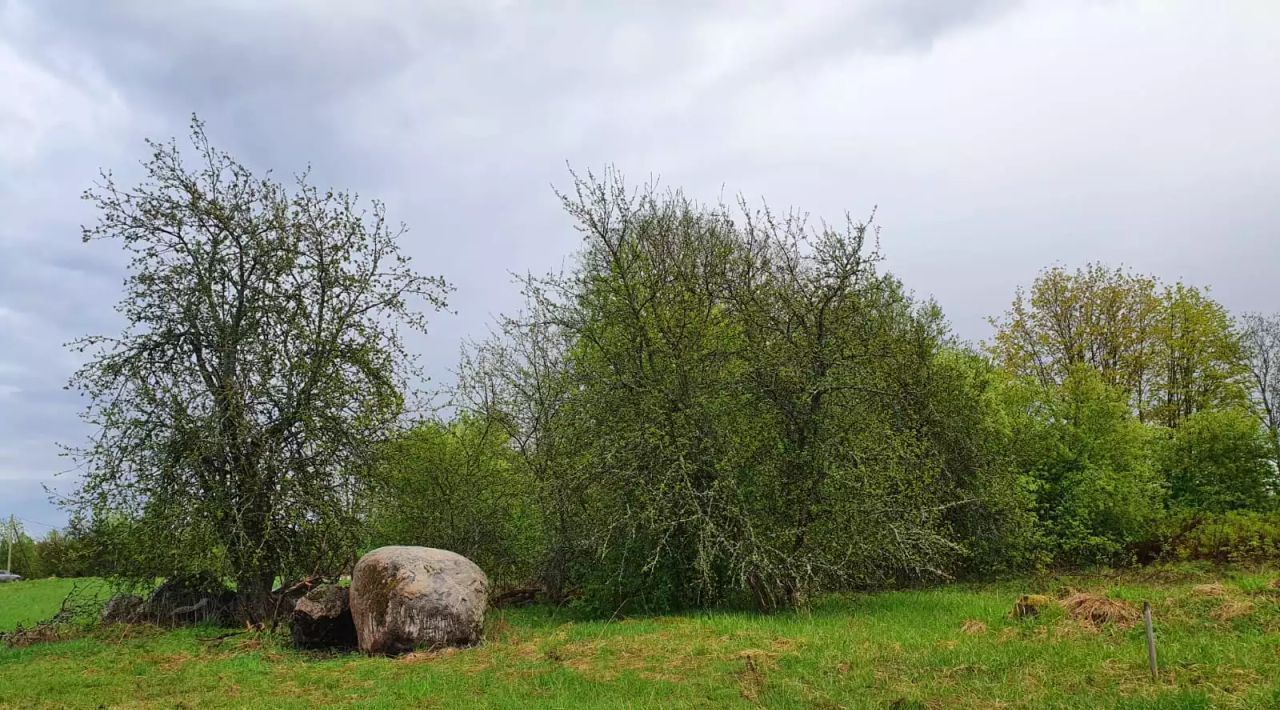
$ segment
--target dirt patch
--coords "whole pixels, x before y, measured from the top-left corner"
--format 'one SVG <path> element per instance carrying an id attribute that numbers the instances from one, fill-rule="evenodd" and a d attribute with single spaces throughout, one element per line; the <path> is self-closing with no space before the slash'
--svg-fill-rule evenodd
<path id="1" fill-rule="evenodd" d="M 457 653 L 459 649 L 455 647 L 446 647 L 434 650 L 424 650 L 414 651 L 403 655 L 396 659 L 398 663 L 405 664 L 414 664 L 434 661 L 443 658 L 451 656 Z"/>
<path id="2" fill-rule="evenodd" d="M 737 673 L 742 698 L 755 702 L 765 690 L 767 672 L 774 667 L 777 654 L 759 649 L 747 649 L 735 655 L 743 662 L 743 668 Z"/>
<path id="3" fill-rule="evenodd" d="M 1062 603 L 1071 617 L 1097 627 L 1113 624 L 1122 627 L 1134 624 L 1140 616 L 1140 611 L 1131 604 L 1099 595 L 1082 592 L 1078 592 L 1067 597 Z"/>
<path id="4" fill-rule="evenodd" d="M 1050 597 L 1045 595 L 1033 594 L 1025 594 L 1019 597 L 1010 613 L 1011 618 L 1021 619 L 1038 616 L 1043 610 L 1053 605 L 1055 601 Z"/>

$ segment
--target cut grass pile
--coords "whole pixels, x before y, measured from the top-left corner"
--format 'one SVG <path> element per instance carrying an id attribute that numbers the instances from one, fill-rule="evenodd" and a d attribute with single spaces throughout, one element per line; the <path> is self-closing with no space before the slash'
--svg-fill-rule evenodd
<path id="1" fill-rule="evenodd" d="M 473 649 L 411 654 L 397 659 L 295 652 L 278 636 L 245 634 L 223 639 L 216 629 L 104 628 L 78 639 L 17 649 L 0 648 L 0 703 L 19 707 L 313 707 L 320 704 L 371 707 L 621 708 L 625 707 L 942 708 L 1251 708 L 1280 707 L 1280 591 L 1269 586 L 1276 573 L 1203 572 L 1174 579 L 1133 576 L 1026 580 L 1014 583 L 830 597 L 808 611 L 768 615 L 722 612 L 587 621 L 541 607 L 491 612 L 485 644 Z M 1148 678 L 1142 627 L 1114 609 L 1138 609 L 1144 599 L 1153 604 L 1162 670 L 1159 682 Z M 1032 618 L 1010 618 L 1011 605 L 1024 593 L 1042 593 L 1055 601 Z M 11 616 L 17 587 L 0 587 L 0 610 Z M 1206 595 L 1197 585 L 1218 584 L 1222 591 Z M 56 597 L 44 608 L 57 609 Z"/>

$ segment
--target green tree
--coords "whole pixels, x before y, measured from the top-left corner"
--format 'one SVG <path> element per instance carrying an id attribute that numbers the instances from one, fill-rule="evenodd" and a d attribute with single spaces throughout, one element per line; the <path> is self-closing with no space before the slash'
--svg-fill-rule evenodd
<path id="1" fill-rule="evenodd" d="M 1172 501 L 1186 507 L 1217 512 L 1241 509 L 1268 509 L 1274 507 L 1278 484 L 1273 457 L 1274 449 L 1265 430 L 1253 415 L 1242 409 L 1203 410 L 1191 416 L 1173 433 L 1162 453 L 1161 466 L 1169 485 Z"/>
<path id="2" fill-rule="evenodd" d="M 202 123 L 193 118 L 191 135 L 196 160 L 188 165 L 175 142 L 153 144 L 144 182 L 133 188 L 120 188 L 109 174 L 84 196 L 98 209 L 99 222 L 84 229 L 84 240 L 116 240 L 131 256 L 120 313 L 127 325 L 117 337 L 86 337 L 75 344 L 89 359 L 71 383 L 90 399 L 85 416 L 96 432 L 87 444 L 73 451 L 86 469 L 77 505 L 100 515 L 115 513 L 133 521 L 133 575 L 152 576 L 199 568 L 233 578 L 245 600 L 262 600 L 276 576 L 335 568 L 354 551 L 356 529 L 353 502 L 379 442 L 392 431 L 402 410 L 404 385 L 413 365 L 396 326 L 423 329 L 426 320 L 411 305 L 442 306 L 445 282 L 416 273 L 396 245 L 403 228 L 389 223 L 381 203 L 363 206 L 350 194 L 316 189 L 301 175 L 292 189 L 252 172 L 207 141 Z"/>
<path id="3" fill-rule="evenodd" d="M 1008 467 L 979 442 L 981 407 L 959 412 L 977 378 L 948 353 L 943 317 L 933 304 L 916 302 L 894 278 L 878 271 L 873 226 L 813 227 L 799 217 L 699 205 L 678 192 L 630 191 L 612 174 L 578 181 L 563 202 L 585 239 L 576 268 L 565 274 L 526 279 L 527 312 L 504 320 L 499 337 L 473 347 L 465 358 L 459 392 L 469 408 L 500 423 L 538 482 L 548 540 L 550 586 L 581 590 L 590 602 L 611 611 L 623 606 L 673 607 L 749 600 L 766 609 L 798 603 L 814 591 L 945 576 L 970 554 L 961 530 L 977 530 L 982 505 L 996 501 L 989 488 L 1017 484 Z"/>
<path id="4" fill-rule="evenodd" d="M 1241 344 L 1225 308 L 1197 289 L 1177 283 L 1164 288 L 1160 317 L 1156 331 L 1152 399 L 1148 418 L 1170 427 L 1176 427 L 1196 413 L 1205 410 L 1243 405 L 1246 399 Z"/>
<path id="5" fill-rule="evenodd" d="M 46 576 L 35 540 L 28 535 L 21 523 L 15 520 L 5 520 L 0 523 L 0 564 L 11 564 L 9 571 L 27 578 L 37 578 Z"/>
<path id="6" fill-rule="evenodd" d="M 1009 372 L 1036 379 L 1044 386 L 1061 385 L 1075 368 L 1082 365 L 1095 369 L 1106 384 L 1124 392 L 1139 420 L 1174 427 L 1199 410 L 1240 404 L 1246 396 L 1239 341 L 1226 310 L 1201 290 L 1181 283 L 1163 284 L 1157 279 L 1091 263 L 1073 272 L 1055 266 L 1038 275 L 1029 292 L 1019 290 L 1008 313 L 991 321 L 997 332 L 987 349 Z"/>
<path id="7" fill-rule="evenodd" d="M 481 566 L 496 585 L 521 584 L 535 578 L 543 558 L 541 523 L 534 482 L 527 468 L 519 465 L 501 427 L 493 420 L 464 415 L 450 422 L 429 421 L 418 425 L 385 443 L 381 452 L 367 504 L 372 508 L 370 524 L 374 544 L 414 544 L 448 549 L 468 557 Z"/>
<path id="8" fill-rule="evenodd" d="M 1280 314 L 1265 315 L 1256 313 L 1243 316 L 1240 326 L 1244 362 L 1248 375 L 1250 401 L 1255 411 L 1270 434 L 1272 444 L 1275 450 L 1273 456 L 1280 462 Z"/>
<path id="9" fill-rule="evenodd" d="M 1020 418 L 1018 440 L 1022 466 L 1034 476 L 1038 516 L 1055 559 L 1070 563 L 1126 562 L 1128 546 L 1144 537 L 1161 511 L 1165 493 L 1152 460 L 1154 430 L 1136 421 L 1124 392 L 1108 384 L 1096 369 L 1080 364 L 1070 371 L 1060 387 L 1027 382 L 1004 392 L 1012 416 Z"/>

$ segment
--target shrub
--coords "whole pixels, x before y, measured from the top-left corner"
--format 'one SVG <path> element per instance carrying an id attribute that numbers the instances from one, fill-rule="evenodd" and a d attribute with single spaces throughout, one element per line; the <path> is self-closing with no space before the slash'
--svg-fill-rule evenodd
<path id="1" fill-rule="evenodd" d="M 1174 430 L 1160 452 L 1160 466 L 1169 485 L 1171 501 L 1181 506 L 1216 512 L 1243 509 L 1262 510 L 1275 506 L 1276 471 L 1272 458 L 1273 449 L 1266 431 L 1252 414 L 1240 409 L 1203 410 L 1188 418 L 1178 429 Z"/>
<path id="2" fill-rule="evenodd" d="M 1185 511 L 1171 515 L 1162 522 L 1156 540 L 1161 558 L 1173 561 L 1206 560 L 1219 563 L 1280 563 L 1280 512 L 1234 511 L 1223 513 L 1204 513 Z"/>
<path id="3" fill-rule="evenodd" d="M 516 465 L 513 453 L 501 437 L 499 428 L 479 418 L 463 416 L 450 422 L 433 421 L 419 424 L 383 446 L 371 494 L 370 545 L 377 546 L 388 544 L 421 545 L 451 550 L 472 559 L 485 571 L 495 586 L 524 583 L 535 576 L 542 559 L 541 525 L 534 497 L 534 482 L 525 469 Z"/>

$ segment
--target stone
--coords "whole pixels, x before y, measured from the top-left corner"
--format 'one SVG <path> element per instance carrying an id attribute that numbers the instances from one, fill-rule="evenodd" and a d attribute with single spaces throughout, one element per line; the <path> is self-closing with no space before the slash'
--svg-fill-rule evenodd
<path id="1" fill-rule="evenodd" d="M 289 618 L 293 612 L 300 599 L 321 584 L 319 577 L 309 577 L 302 580 L 286 582 L 272 592 L 271 598 L 274 604 L 273 615 L 282 618 Z"/>
<path id="2" fill-rule="evenodd" d="M 1036 616 L 1045 608 L 1053 604 L 1053 600 L 1050 596 L 1033 594 L 1029 595 L 1023 594 L 1017 600 L 1011 613 L 1011 617 L 1021 619 Z"/>
<path id="3" fill-rule="evenodd" d="M 186 625 L 204 623 L 222 624 L 230 621 L 236 606 L 236 595 L 221 581 L 207 572 L 193 575 L 179 575 L 168 579 L 154 590 L 145 603 L 144 614 L 148 619 L 159 624 Z"/>
<path id="4" fill-rule="evenodd" d="M 427 547 L 389 546 L 370 551 L 356 563 L 352 576 L 350 604 L 360 649 L 366 653 L 393 655 L 414 650 L 473 645 L 481 640 L 488 593 L 488 579 L 481 569 L 470 560 L 454 552 Z"/>
<path id="5" fill-rule="evenodd" d="M 312 589 L 297 601 L 291 615 L 292 638 L 294 645 L 300 648 L 353 648 L 357 645 L 356 632 L 350 608 L 348 589 L 334 584 L 321 584 Z"/>
<path id="6" fill-rule="evenodd" d="M 107 601 L 103 608 L 101 615 L 101 622 L 106 624 L 119 623 L 125 624 L 137 622 L 142 619 L 145 601 L 140 596 L 129 594 L 118 594 Z"/>

